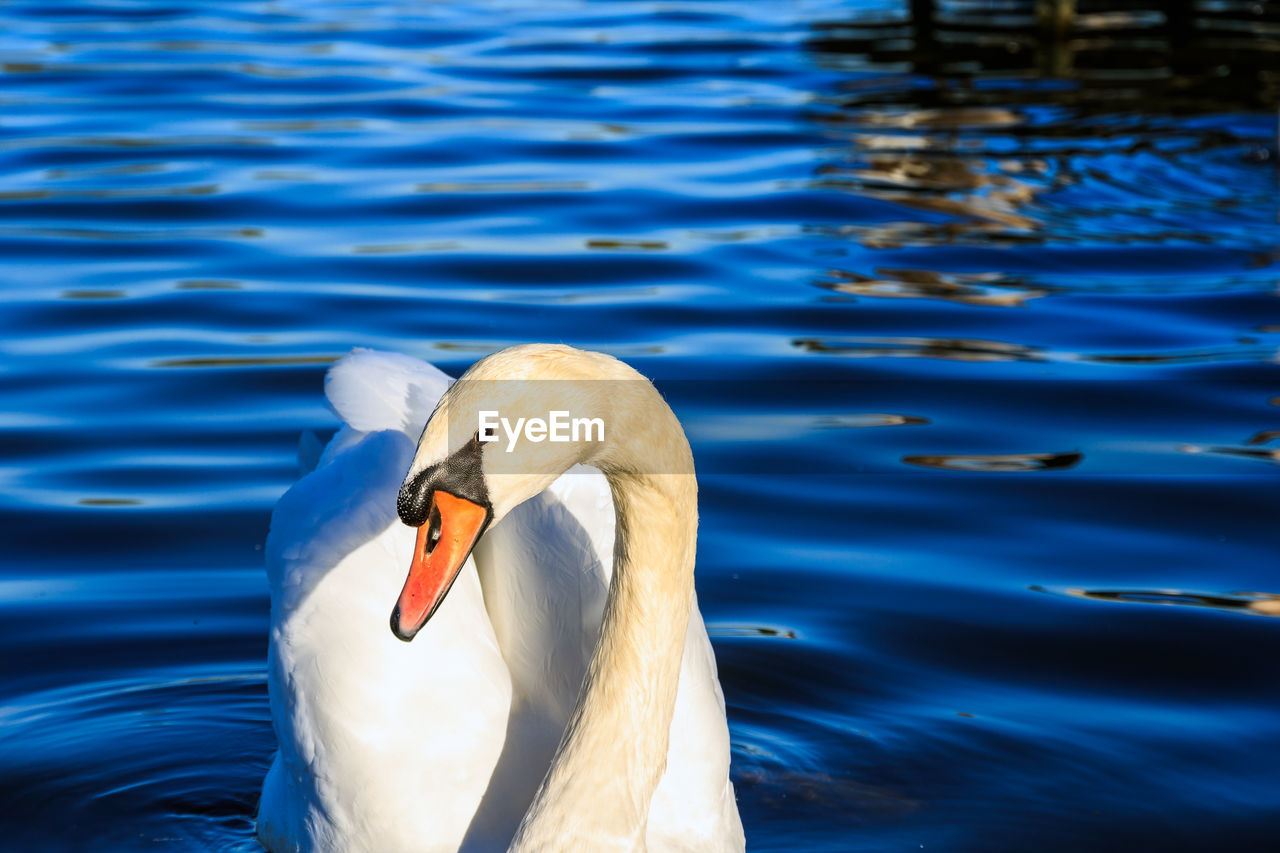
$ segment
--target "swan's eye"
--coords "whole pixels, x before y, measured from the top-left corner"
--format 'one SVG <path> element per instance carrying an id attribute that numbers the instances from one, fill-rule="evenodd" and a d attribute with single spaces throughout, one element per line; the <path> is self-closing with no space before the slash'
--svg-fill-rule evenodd
<path id="1" fill-rule="evenodd" d="M 429 555 L 435 547 L 441 537 L 442 525 L 441 516 L 439 510 L 433 503 L 429 520 L 427 543 L 427 552 Z"/>

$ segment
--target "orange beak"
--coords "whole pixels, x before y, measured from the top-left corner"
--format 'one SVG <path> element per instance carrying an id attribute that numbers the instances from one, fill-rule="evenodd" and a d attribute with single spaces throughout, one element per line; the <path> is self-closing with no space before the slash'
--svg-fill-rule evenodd
<path id="1" fill-rule="evenodd" d="M 489 508 L 438 489 L 432 495 L 428 521 L 419 527 L 408 576 L 391 617 L 391 629 L 399 639 L 408 642 L 417 634 L 441 604 L 489 519 Z"/>

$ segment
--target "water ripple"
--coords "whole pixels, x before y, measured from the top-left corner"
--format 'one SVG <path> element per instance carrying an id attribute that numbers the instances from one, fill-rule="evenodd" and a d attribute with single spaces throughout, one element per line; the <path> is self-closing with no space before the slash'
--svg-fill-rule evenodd
<path id="1" fill-rule="evenodd" d="M 357 345 L 426 356 L 454 374 L 501 345 L 551 339 L 614 353 L 655 378 L 691 437 L 700 473 L 699 602 L 708 620 L 729 710 L 737 791 L 752 850 L 1270 849 L 1280 788 L 1267 761 L 1280 743 L 1274 620 L 1223 618 L 1217 612 L 1275 616 L 1277 599 L 1274 590 L 1280 246 L 1276 199 L 1277 16 L 1271 4 L 1199 3 L 1189 31 L 1167 15 L 1089 12 L 1068 41 L 1033 38 L 1023 6 L 940 3 L 932 27 L 913 27 L 906 2 L 490 2 L 18 0 L 0 6 L 0 519 L 7 559 L 0 573 L 0 789 L 5 843 L 25 850 L 253 850 L 252 814 L 273 741 L 263 683 L 268 602 L 260 559 L 271 507 L 320 440 L 338 426 L 322 397 L 324 368 Z"/>

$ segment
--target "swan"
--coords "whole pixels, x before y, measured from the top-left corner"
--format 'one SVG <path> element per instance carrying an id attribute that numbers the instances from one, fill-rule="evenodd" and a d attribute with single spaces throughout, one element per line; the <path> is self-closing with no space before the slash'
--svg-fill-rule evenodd
<path id="1" fill-rule="evenodd" d="M 263 785 L 257 820 L 257 837 L 268 851 L 415 851 L 742 851 L 746 845 L 729 774 L 729 737 L 715 660 L 693 589 L 697 486 L 689 446 L 677 419 L 648 380 L 613 357 L 558 345 L 524 345 L 488 355 L 454 382 L 434 367 L 404 355 L 356 349 L 326 374 L 326 397 L 344 424 L 326 448 L 304 447 L 310 471 L 282 496 L 273 513 L 265 554 L 271 601 L 267 688 L 278 747 Z M 558 411 L 601 421 L 605 429 L 565 441 L 540 440 L 527 427 L 517 441 L 487 441 L 477 426 L 483 411 L 527 418 Z"/>

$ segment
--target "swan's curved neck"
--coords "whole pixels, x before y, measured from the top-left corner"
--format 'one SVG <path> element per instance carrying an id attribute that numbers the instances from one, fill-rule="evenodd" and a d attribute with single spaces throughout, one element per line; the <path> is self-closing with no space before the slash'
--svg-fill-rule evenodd
<path id="1" fill-rule="evenodd" d="M 599 641 L 576 704 L 553 762 L 513 842 L 512 851 L 643 851 L 650 801 L 665 769 L 686 633 L 692 605 L 697 519 L 697 491 L 688 444 L 673 414 L 658 397 L 662 414 L 645 422 L 642 436 L 629 451 L 613 452 L 598 462 L 612 488 L 617 525 L 614 568 Z M 641 458 L 651 471 L 684 471 L 688 473 L 638 473 Z"/>

